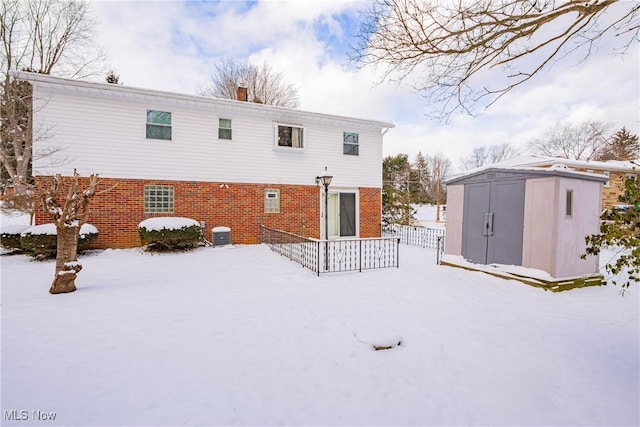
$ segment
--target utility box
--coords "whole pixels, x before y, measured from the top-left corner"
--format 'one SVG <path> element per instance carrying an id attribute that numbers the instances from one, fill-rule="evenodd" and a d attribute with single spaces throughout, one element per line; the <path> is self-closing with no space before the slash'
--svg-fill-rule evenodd
<path id="1" fill-rule="evenodd" d="M 231 244 L 231 230 L 229 227 L 220 226 L 212 228 L 212 245 L 215 247 L 219 246 L 223 246 Z"/>

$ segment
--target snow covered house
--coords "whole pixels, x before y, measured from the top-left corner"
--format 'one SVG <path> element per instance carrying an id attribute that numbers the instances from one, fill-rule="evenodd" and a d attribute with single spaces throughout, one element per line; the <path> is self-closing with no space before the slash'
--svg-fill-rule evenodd
<path id="1" fill-rule="evenodd" d="M 590 256 L 584 260 L 579 257 L 585 252 L 587 235 L 598 233 L 602 201 L 601 188 L 607 177 L 600 175 L 573 171 L 565 167 L 539 168 L 494 166 L 455 176 L 447 181 L 447 227 L 444 264 L 485 271 L 523 281 L 527 283 L 551 289 L 601 283 L 602 277 L 599 273 L 598 257 Z"/>
<path id="2" fill-rule="evenodd" d="M 201 221 L 208 231 L 217 226 L 230 227 L 232 243 L 258 243 L 260 224 L 317 239 L 324 235 L 324 189 L 314 179 L 327 168 L 333 179 L 329 188 L 328 213 L 329 238 L 352 237 L 379 237 L 381 233 L 382 146 L 384 135 L 393 123 L 314 113 L 240 101 L 219 99 L 53 77 L 29 73 L 17 73 L 17 77 L 33 84 L 33 117 L 34 151 L 58 149 L 54 156 L 34 157 L 33 172 L 36 183 L 53 174 L 71 175 L 75 168 L 82 177 L 97 172 L 104 187 L 117 186 L 95 198 L 90 220 L 99 230 L 98 247 L 126 248 L 140 245 L 137 226 L 144 219 L 160 216 L 181 216 Z M 44 212 L 36 212 L 36 223 L 50 221 Z"/>

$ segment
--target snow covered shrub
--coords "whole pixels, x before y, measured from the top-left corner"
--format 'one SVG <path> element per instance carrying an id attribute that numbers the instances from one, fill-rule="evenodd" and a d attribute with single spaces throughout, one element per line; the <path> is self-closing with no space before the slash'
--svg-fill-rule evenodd
<path id="1" fill-rule="evenodd" d="M 138 226 L 139 233 L 142 244 L 147 246 L 147 249 L 157 251 L 166 251 L 192 249 L 198 244 L 201 234 L 200 224 L 196 221 L 192 219 L 180 217 L 156 217 L 142 221 Z"/>
<path id="2" fill-rule="evenodd" d="M 57 251 L 57 233 L 55 224 L 49 223 L 31 227 L 23 231 L 20 236 L 20 243 L 23 250 L 26 254 L 38 259 L 44 259 L 54 257 Z M 98 232 L 96 227 L 90 224 L 85 224 L 81 226 L 78 242 L 78 253 L 84 250 L 97 238 Z"/>
<path id="3" fill-rule="evenodd" d="M 22 232 L 29 228 L 29 225 L 17 224 L 10 224 L 3 226 L 0 232 L 0 245 L 6 250 L 10 252 L 18 252 L 22 251 L 22 247 L 20 243 L 20 236 Z"/>

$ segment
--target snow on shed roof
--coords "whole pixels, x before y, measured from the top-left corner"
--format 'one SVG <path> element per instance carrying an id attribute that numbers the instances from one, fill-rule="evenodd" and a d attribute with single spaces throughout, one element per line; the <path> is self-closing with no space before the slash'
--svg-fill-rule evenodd
<path id="1" fill-rule="evenodd" d="M 472 170 L 465 173 L 456 175 L 445 181 L 447 185 L 457 184 L 475 177 L 492 172 L 500 172 L 522 176 L 530 177 L 557 176 L 603 182 L 606 182 L 610 177 L 600 174 L 575 171 L 563 165 L 557 165 L 549 168 L 524 166 L 512 166 L 501 164 L 495 164 L 490 166 Z"/>

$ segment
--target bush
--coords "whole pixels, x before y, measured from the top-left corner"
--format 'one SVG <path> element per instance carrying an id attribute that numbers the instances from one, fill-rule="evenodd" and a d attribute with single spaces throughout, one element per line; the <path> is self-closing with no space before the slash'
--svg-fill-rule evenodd
<path id="1" fill-rule="evenodd" d="M 49 223 L 31 227 L 24 231 L 20 236 L 20 243 L 23 250 L 26 254 L 35 258 L 40 259 L 52 258 L 56 255 L 57 249 L 57 232 L 55 224 Z M 92 224 L 85 224 L 81 227 L 78 242 L 78 252 L 82 252 L 97 238 L 98 230 Z"/>
<path id="2" fill-rule="evenodd" d="M 2 227 L 2 231 L 0 231 L 0 244 L 3 248 L 9 252 L 22 252 L 22 247 L 20 241 L 20 236 L 22 232 L 29 228 L 29 225 L 15 224 L 10 224 Z"/>
<path id="3" fill-rule="evenodd" d="M 201 231 L 200 224 L 196 221 L 192 219 L 179 217 L 156 217 L 142 221 L 138 226 L 139 233 L 142 244 L 147 246 L 147 249 L 154 251 L 163 251 L 186 250 L 196 247 L 201 237 Z"/>

